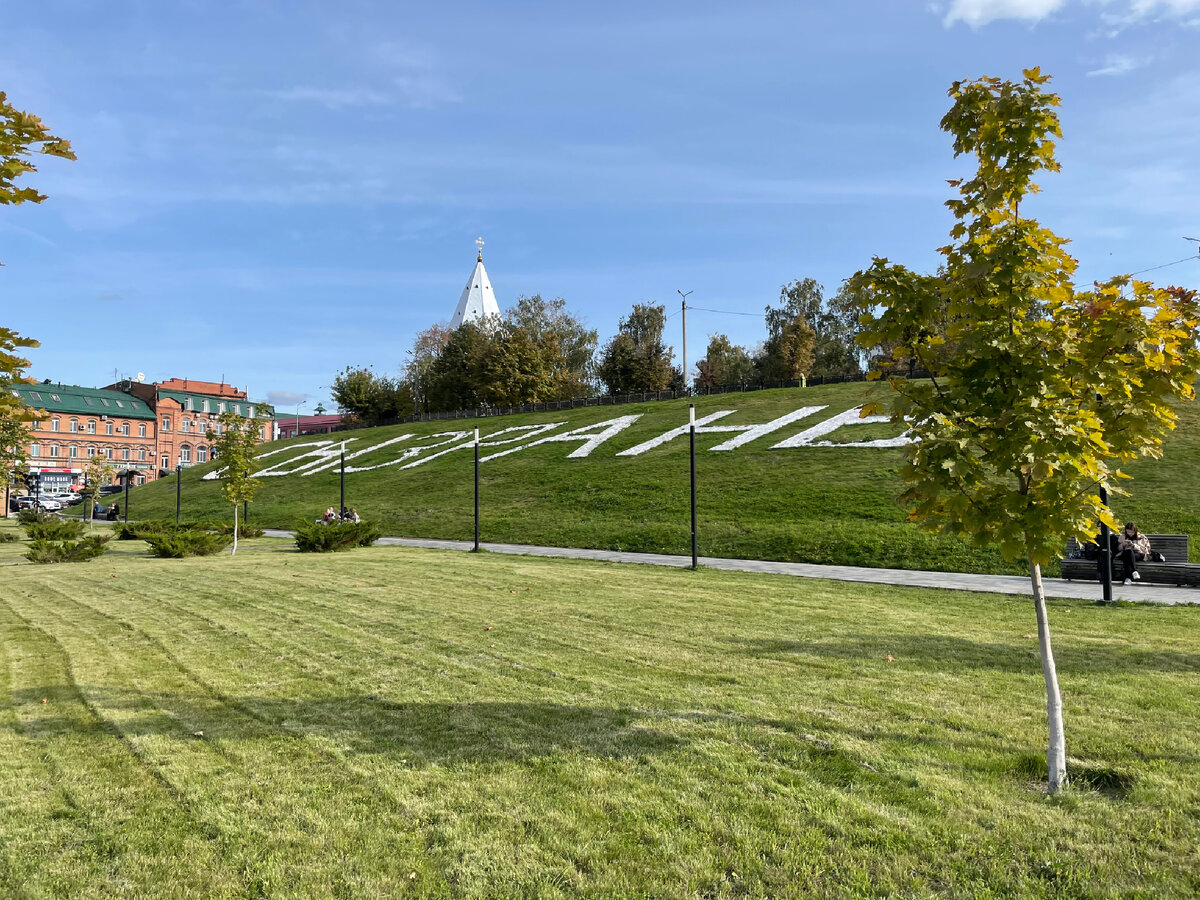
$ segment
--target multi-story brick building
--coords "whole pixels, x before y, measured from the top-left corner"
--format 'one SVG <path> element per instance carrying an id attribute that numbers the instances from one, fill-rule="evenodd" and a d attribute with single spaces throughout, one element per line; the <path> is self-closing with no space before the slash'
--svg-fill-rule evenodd
<path id="1" fill-rule="evenodd" d="M 28 472 L 39 474 L 43 491 L 67 489 L 81 484 L 84 463 L 95 455 L 106 457 L 119 472 L 126 472 L 139 484 L 155 477 L 157 470 L 155 412 L 143 399 L 116 391 L 44 382 L 40 384 L 15 384 L 12 393 L 35 411 L 36 421 L 32 424 L 28 455 Z"/>
<path id="2" fill-rule="evenodd" d="M 124 380 L 108 387 L 145 402 L 154 411 L 156 426 L 156 441 L 155 456 L 160 469 L 169 470 L 178 465 L 185 467 L 209 461 L 211 449 L 207 436 L 209 429 L 220 431 L 219 416 L 227 411 L 239 416 L 273 420 L 273 410 L 266 404 L 249 401 L 246 392 L 226 384 L 174 378 L 159 384 Z M 260 426 L 260 439 L 267 442 L 274 438 L 273 421 Z"/>

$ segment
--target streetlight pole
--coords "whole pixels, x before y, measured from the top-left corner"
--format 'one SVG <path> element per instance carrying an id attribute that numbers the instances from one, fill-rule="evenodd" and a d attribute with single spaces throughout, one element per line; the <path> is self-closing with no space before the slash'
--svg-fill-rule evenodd
<path id="1" fill-rule="evenodd" d="M 177 486 L 177 498 L 176 519 L 176 523 L 178 526 L 180 520 L 181 500 L 181 484 L 182 466 L 181 461 L 178 461 L 176 466 Z"/>
<path id="2" fill-rule="evenodd" d="M 687 311 L 686 297 L 695 291 L 690 289 L 687 293 L 677 290 L 681 297 L 682 341 L 682 365 L 684 386 L 686 390 L 688 382 L 687 349 L 686 337 L 687 333 L 686 324 L 686 309 Z"/>
<path id="3" fill-rule="evenodd" d="M 346 509 L 345 502 L 345 441 L 341 442 L 340 461 L 340 493 L 339 516 L 341 516 Z"/>
<path id="4" fill-rule="evenodd" d="M 479 500 L 479 432 L 478 426 L 474 430 L 474 545 L 473 552 L 479 553 L 480 539 Z"/>
<path id="5" fill-rule="evenodd" d="M 129 499 L 129 491 L 130 481 L 132 480 L 129 469 L 126 469 L 124 475 L 124 499 L 123 522 L 128 523 Z"/>
<path id="6" fill-rule="evenodd" d="M 300 410 L 301 407 L 304 403 L 304 401 L 300 401 L 297 405 L 295 424 L 295 433 L 294 437 L 298 437 L 300 425 L 299 426 Z"/>
<path id="7" fill-rule="evenodd" d="M 695 571 L 698 567 L 697 509 L 696 463 L 695 450 L 695 441 L 696 429 L 694 404 L 689 404 L 690 467 L 691 533 L 692 568 Z"/>

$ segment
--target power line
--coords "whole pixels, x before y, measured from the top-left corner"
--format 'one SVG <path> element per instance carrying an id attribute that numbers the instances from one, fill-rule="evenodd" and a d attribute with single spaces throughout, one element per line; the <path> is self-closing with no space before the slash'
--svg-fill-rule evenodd
<path id="1" fill-rule="evenodd" d="M 730 315 L 748 316 L 753 317 L 761 317 L 762 313 L 755 313 L 734 311 L 720 310 L 708 308 L 697 307 L 693 306 L 688 308 L 695 311 L 703 311 L 711 313 Z"/>
<path id="2" fill-rule="evenodd" d="M 1176 259 L 1174 263 L 1164 263 L 1161 265 L 1153 265 L 1146 269 L 1140 269 L 1139 271 L 1129 272 L 1129 275 L 1140 275 L 1144 272 L 1151 272 L 1157 269 L 1164 269 L 1170 265 L 1177 265 L 1181 263 L 1186 263 L 1190 259 L 1200 259 L 1200 256 L 1191 256 L 1189 257 L 1183 257 L 1183 259 Z"/>

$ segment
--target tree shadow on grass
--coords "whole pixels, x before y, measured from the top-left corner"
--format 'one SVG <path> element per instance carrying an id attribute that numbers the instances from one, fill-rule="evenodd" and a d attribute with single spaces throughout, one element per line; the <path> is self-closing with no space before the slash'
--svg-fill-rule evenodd
<path id="1" fill-rule="evenodd" d="M 878 662 L 892 656 L 898 665 L 930 672 L 946 672 L 957 668 L 984 669 L 1019 674 L 1041 674 L 1037 639 L 1031 638 L 1020 644 L 989 643 L 952 636 L 926 634 L 896 633 L 892 634 L 868 634 L 854 638 L 832 638 L 809 641 L 766 638 L 733 638 L 730 642 L 743 646 L 750 655 L 774 659 L 790 659 L 807 656 Z M 1184 653 L 1166 650 L 1147 650 L 1060 641 L 1053 648 L 1059 672 L 1090 675 L 1142 671 L 1165 673 L 1200 673 L 1200 653 Z"/>
<path id="2" fill-rule="evenodd" d="M 621 707 L 589 707 L 540 702 L 450 701 L 394 702 L 372 695 L 298 699 L 249 696 L 218 698 L 206 694 L 150 693 L 83 687 L 80 692 L 109 725 L 102 730 L 116 730 L 127 738 L 151 735 L 198 736 L 208 740 L 256 740 L 314 735 L 334 737 L 346 752 L 394 756 L 409 763 L 498 762 L 558 754 L 578 754 L 602 758 L 626 758 L 661 753 L 680 744 L 680 740 L 655 728 L 655 722 L 647 712 Z M 32 734 L 79 733 L 79 717 L 44 715 L 31 716 Z M 36 707 L 44 696 L 64 689 L 37 688 L 14 692 L 13 701 Z"/>

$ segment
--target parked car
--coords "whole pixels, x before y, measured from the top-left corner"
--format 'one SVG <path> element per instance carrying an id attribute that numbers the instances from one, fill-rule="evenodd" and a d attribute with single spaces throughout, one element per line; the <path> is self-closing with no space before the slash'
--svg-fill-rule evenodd
<path id="1" fill-rule="evenodd" d="M 122 492 L 125 489 L 120 485 L 107 485 L 100 488 L 99 492 L 99 496 L 106 496 Z"/>

